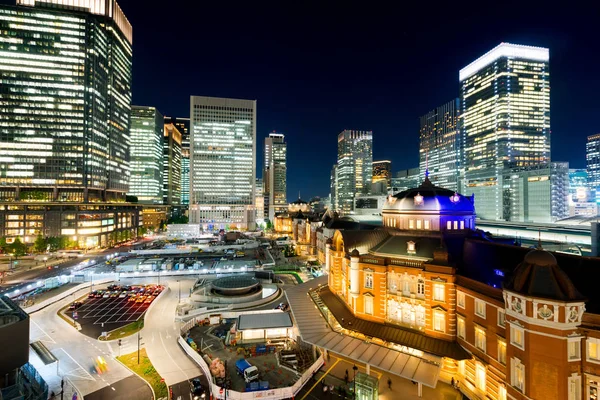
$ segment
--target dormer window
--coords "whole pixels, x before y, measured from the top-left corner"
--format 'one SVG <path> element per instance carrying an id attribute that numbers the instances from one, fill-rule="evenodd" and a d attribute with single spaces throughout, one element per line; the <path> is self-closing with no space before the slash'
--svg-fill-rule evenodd
<path id="1" fill-rule="evenodd" d="M 410 242 L 407 242 L 407 253 L 410 254 L 416 254 L 416 243 L 412 241 L 408 241 Z"/>
<path id="2" fill-rule="evenodd" d="M 421 193 L 417 193 L 416 197 L 415 195 L 414 198 L 414 204 L 417 205 L 423 205 L 424 198 L 423 197 L 423 196 L 419 194 Z"/>
<path id="3" fill-rule="evenodd" d="M 451 202 L 456 204 L 457 203 L 460 201 L 460 198 L 456 192 L 455 192 L 453 196 L 450 196 L 450 200 Z"/>

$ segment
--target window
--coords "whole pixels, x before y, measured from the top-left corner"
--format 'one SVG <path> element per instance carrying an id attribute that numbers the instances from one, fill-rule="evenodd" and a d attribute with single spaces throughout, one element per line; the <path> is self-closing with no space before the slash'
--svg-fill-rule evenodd
<path id="1" fill-rule="evenodd" d="M 437 331 L 441 332 L 445 332 L 445 313 L 441 311 L 437 310 L 435 311 L 434 312 L 434 330 Z"/>
<path id="2" fill-rule="evenodd" d="M 458 228 L 458 221 L 454 221 L 453 225 L 454 230 L 457 230 Z"/>
<path id="3" fill-rule="evenodd" d="M 434 293 L 434 301 L 443 302 L 445 301 L 445 285 L 441 283 L 437 283 L 433 285 Z"/>
<path id="4" fill-rule="evenodd" d="M 366 272 L 365 275 L 365 279 L 364 284 L 365 288 L 373 289 L 373 273 L 371 272 Z"/>
<path id="5" fill-rule="evenodd" d="M 422 229 L 422 220 L 418 219 L 416 222 L 416 225 L 417 229 Z"/>
<path id="6" fill-rule="evenodd" d="M 525 392 L 525 367 L 518 358 L 513 358 L 511 361 L 511 385 L 523 393 Z"/>
<path id="7" fill-rule="evenodd" d="M 465 306 L 465 293 L 458 291 L 457 292 L 457 306 L 463 308 L 464 310 Z"/>
<path id="8" fill-rule="evenodd" d="M 510 343 L 516 347 L 522 349 L 520 350 L 524 350 L 524 329 L 520 327 L 511 324 L 510 329 Z"/>
<path id="9" fill-rule="evenodd" d="M 499 387 L 498 396 L 498 400 L 506 400 L 507 398 L 507 393 L 506 388 L 504 385 L 500 385 Z"/>
<path id="10" fill-rule="evenodd" d="M 409 219 L 409 229 L 414 229 L 415 221 L 411 219 L 410 221 Z"/>
<path id="11" fill-rule="evenodd" d="M 458 362 L 458 372 L 461 376 L 465 376 L 465 364 L 466 364 L 465 360 L 462 360 Z"/>
<path id="12" fill-rule="evenodd" d="M 568 400 L 581 400 L 581 376 L 575 373 L 573 373 L 568 379 Z"/>
<path id="13" fill-rule="evenodd" d="M 482 318 L 486 318 L 486 304 L 484 301 L 477 299 L 475 299 L 475 314 L 480 317 Z"/>
<path id="14" fill-rule="evenodd" d="M 580 344 L 581 338 L 577 337 L 579 338 L 568 338 L 568 357 L 569 361 L 578 361 L 581 359 Z"/>
<path id="15" fill-rule="evenodd" d="M 365 314 L 372 315 L 373 313 L 373 297 L 369 296 L 364 296 L 364 310 Z"/>
<path id="16" fill-rule="evenodd" d="M 486 369 L 485 367 L 482 363 L 478 362 L 476 364 L 476 387 L 480 390 L 484 392 L 485 392 L 486 388 Z"/>
<path id="17" fill-rule="evenodd" d="M 460 316 L 458 316 L 457 321 L 457 334 L 458 338 L 465 340 L 466 340 L 466 326 L 464 318 Z"/>
<path id="18" fill-rule="evenodd" d="M 486 351 L 486 335 L 485 331 L 481 328 L 479 327 L 475 327 L 475 346 L 479 349 L 484 352 Z"/>
<path id="19" fill-rule="evenodd" d="M 416 243 L 412 241 L 408 241 L 410 242 L 407 242 L 407 253 L 410 254 L 416 254 Z"/>
<path id="20" fill-rule="evenodd" d="M 460 223 L 460 229 L 463 230 L 464 230 L 465 226 L 464 220 L 461 220 Z"/>
<path id="21" fill-rule="evenodd" d="M 505 327 L 505 313 L 503 310 L 499 309 L 498 308 L 497 317 L 497 325 L 503 327 Z"/>
<path id="22" fill-rule="evenodd" d="M 452 229 L 452 225 L 451 221 L 447 221 L 447 230 L 451 230 Z"/>
<path id="23" fill-rule="evenodd" d="M 424 220 L 424 228 L 425 230 L 429 230 L 430 228 L 430 221 L 428 220 Z"/>
<path id="24" fill-rule="evenodd" d="M 425 292 L 425 281 L 422 279 L 418 279 L 417 286 L 417 295 L 422 296 L 420 297 L 424 296 Z"/>
<path id="25" fill-rule="evenodd" d="M 498 354 L 497 358 L 500 363 L 504 365 L 506 364 L 506 342 L 503 340 L 498 340 Z"/>
<path id="26" fill-rule="evenodd" d="M 600 340 L 595 338 L 589 338 L 586 340 L 587 344 L 587 359 L 589 360 L 596 361 L 600 362 Z"/>

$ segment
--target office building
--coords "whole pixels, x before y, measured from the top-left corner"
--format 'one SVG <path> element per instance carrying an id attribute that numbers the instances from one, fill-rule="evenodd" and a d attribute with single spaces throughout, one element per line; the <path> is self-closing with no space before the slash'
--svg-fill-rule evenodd
<path id="1" fill-rule="evenodd" d="M 166 205 L 179 206 L 181 201 L 181 176 L 182 154 L 181 144 L 182 142 L 182 136 L 180 132 L 173 123 L 164 125 L 163 165 L 164 171 L 163 203 Z M 171 211 L 176 214 L 178 213 L 178 206 Z"/>
<path id="2" fill-rule="evenodd" d="M 190 142 L 189 136 L 190 130 L 190 118 L 170 117 L 165 117 L 164 120 L 165 124 L 172 123 L 182 135 L 182 141 L 181 145 L 182 151 L 181 174 L 181 205 L 185 206 L 189 205 L 189 190 L 190 186 L 189 175 Z"/>
<path id="3" fill-rule="evenodd" d="M 391 167 L 391 161 L 387 160 L 383 160 L 379 161 L 373 161 L 372 164 L 373 168 L 372 187 L 372 192 L 382 192 L 386 193 L 391 187 L 391 180 L 392 176 Z"/>
<path id="4" fill-rule="evenodd" d="M 190 222 L 201 225 L 203 230 L 236 229 L 255 229 L 254 212 L 256 168 L 256 100 L 247 100 L 192 96 L 190 112 L 191 118 L 190 149 Z"/>
<path id="5" fill-rule="evenodd" d="M 163 138 L 164 127 L 163 116 L 154 107 L 138 106 L 132 106 L 130 137 L 130 158 L 131 174 L 128 194 L 137 197 L 139 203 L 150 204 L 163 204 Z"/>
<path id="6" fill-rule="evenodd" d="M 38 372 L 29 362 L 30 348 L 30 317 L 18 305 L 6 296 L 0 294 L 0 339 L 3 344 L 3 354 L 0 358 L 0 399 L 9 399 L 48 400 L 49 392 L 47 383 L 43 380 Z M 38 352 L 40 341 L 31 346 L 32 351 Z M 47 349 L 42 343 L 42 349 Z"/>
<path id="7" fill-rule="evenodd" d="M 255 196 L 256 222 L 257 226 L 263 225 L 268 217 L 268 211 L 265 211 L 265 197 L 263 191 L 263 179 L 257 177 L 255 184 Z"/>
<path id="8" fill-rule="evenodd" d="M 455 99 L 438 107 L 424 115 L 420 119 L 420 135 L 419 162 L 420 174 L 423 178 L 427 169 L 429 173 L 429 178 L 434 185 L 457 191 L 459 190 L 460 162 L 462 156 L 461 151 L 459 127 L 459 100 Z"/>
<path id="9" fill-rule="evenodd" d="M 586 146 L 586 160 L 587 164 L 588 186 L 595 194 L 596 201 L 600 201 L 600 134 L 593 134 L 595 135 L 588 136 Z"/>
<path id="10" fill-rule="evenodd" d="M 336 190 L 338 205 L 338 211 L 344 214 L 352 213 L 354 204 L 354 199 L 357 194 L 370 194 L 373 173 L 372 160 L 372 154 L 373 136 L 371 131 L 344 130 L 338 136 L 338 154 L 337 167 Z"/>
<path id="11" fill-rule="evenodd" d="M 138 207 L 124 203 L 130 180 L 130 132 L 132 61 L 132 28 L 115 0 L 105 0 L 101 8 L 98 1 L 80 0 L 76 8 L 69 0 L 52 0 L 46 1 L 18 0 L 16 6 L 0 5 L 0 83 L 0 127 L 0 232 L 10 241 L 17 237 L 32 244 L 38 234 L 47 235 L 52 232 L 73 237 L 81 248 L 110 243 L 113 235 L 124 236 L 134 233 L 138 226 L 122 225 L 116 215 L 136 224 L 140 219 Z M 98 206 L 98 210 L 88 210 L 95 220 L 72 220 L 87 202 Z"/>
<path id="12" fill-rule="evenodd" d="M 423 391 L 423 398 L 435 398 L 425 392 L 426 387 L 440 388 L 439 382 L 459 384 L 456 390 L 469 399 L 517 400 L 536 399 L 595 399 L 600 389 L 600 330 L 596 323 L 600 303 L 595 276 L 600 270 L 599 259 L 505 244 L 476 229 L 474 199 L 433 185 L 427 179 L 423 184 L 390 198 L 383 208 L 384 230 L 336 230 L 326 245 L 326 264 L 329 274 L 286 292 L 300 336 L 310 338 L 310 343 L 336 355 L 353 359 L 359 368 L 383 369 L 414 384 L 416 393 Z M 326 316 L 328 323 L 324 325 L 311 322 L 322 314 Z"/>
<path id="13" fill-rule="evenodd" d="M 391 192 L 393 194 L 415 187 L 419 186 L 420 182 L 422 182 L 424 176 L 420 175 L 420 167 L 415 167 L 417 168 L 412 168 L 398 171 L 392 179 L 392 187 Z"/>
<path id="14" fill-rule="evenodd" d="M 461 70 L 459 76 L 461 88 L 460 99 L 461 105 L 464 181 L 464 192 L 474 193 L 479 219 L 503 220 L 504 199 L 501 178 L 504 168 L 518 168 L 544 164 L 550 161 L 550 102 L 549 49 L 543 48 L 502 43 Z"/>
<path id="15" fill-rule="evenodd" d="M 568 216 L 569 212 L 568 202 L 569 190 L 569 173 L 568 162 L 554 162 L 545 164 L 515 168 L 505 168 L 499 180 L 503 186 L 503 207 L 502 220 L 514 222 L 527 222 L 550 223 Z"/>
<path id="16" fill-rule="evenodd" d="M 286 212 L 288 207 L 287 198 L 287 146 L 284 135 L 279 133 L 273 132 L 265 139 L 265 149 L 264 158 L 265 164 L 263 172 L 263 195 L 268 198 L 265 202 L 268 206 L 268 217 L 272 222 L 277 213 Z"/>
<path id="17" fill-rule="evenodd" d="M 354 214 L 359 215 L 381 215 L 382 210 L 385 203 L 388 197 L 387 194 L 372 194 L 370 195 L 358 195 L 355 199 L 354 210 Z"/>
<path id="18" fill-rule="evenodd" d="M 568 198 L 569 216 L 584 216 L 593 217 L 598 215 L 598 207 L 595 198 L 595 191 L 591 190 L 588 184 L 588 174 L 586 169 L 569 169 L 569 194 Z"/>
<path id="19" fill-rule="evenodd" d="M 334 164 L 331 170 L 330 177 L 330 204 L 331 210 L 335 211 L 338 210 L 337 187 L 337 164 Z"/>

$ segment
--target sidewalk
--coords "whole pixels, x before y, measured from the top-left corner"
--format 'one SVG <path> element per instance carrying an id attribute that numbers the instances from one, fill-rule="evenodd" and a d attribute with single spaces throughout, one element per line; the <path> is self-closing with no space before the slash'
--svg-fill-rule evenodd
<path id="1" fill-rule="evenodd" d="M 347 393 L 347 398 L 350 398 L 353 387 L 353 368 L 354 364 L 350 362 L 331 355 L 330 358 L 315 377 L 316 380 L 309 380 L 304 387 L 298 394 L 297 398 L 301 400 L 307 399 L 342 399 L 341 393 Z M 383 400 L 398 400 L 401 395 L 402 400 L 461 400 L 463 396 L 449 385 L 439 381 L 435 389 L 423 386 L 422 397 L 418 397 L 417 392 L 417 385 L 408 380 L 395 375 L 384 373 L 371 368 L 370 375 L 379 379 L 379 394 L 378 399 Z M 323 392 L 323 385 L 335 386 L 333 393 L 328 392 Z M 357 365 L 358 369 L 357 373 L 366 373 L 365 366 Z M 344 377 L 347 369 L 349 377 L 348 383 L 345 382 Z M 387 382 L 388 378 L 392 380 L 391 389 L 388 389 Z"/>

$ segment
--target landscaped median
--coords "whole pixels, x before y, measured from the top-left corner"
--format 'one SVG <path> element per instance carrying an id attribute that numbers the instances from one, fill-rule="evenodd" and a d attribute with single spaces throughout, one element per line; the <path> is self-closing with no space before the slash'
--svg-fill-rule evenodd
<path id="1" fill-rule="evenodd" d="M 168 398 L 168 388 L 161 377 L 153 366 L 149 358 L 148 357 L 145 349 L 140 349 L 139 354 L 139 364 L 138 361 L 138 352 L 135 352 L 118 357 L 117 360 L 134 372 L 150 384 L 154 393 L 156 399 Z"/>
<path id="2" fill-rule="evenodd" d="M 132 335 L 140 331 L 144 326 L 144 319 L 140 319 L 129 324 L 118 328 L 108 332 L 106 336 L 100 336 L 97 340 L 103 341 L 107 341 L 121 339 Z"/>

